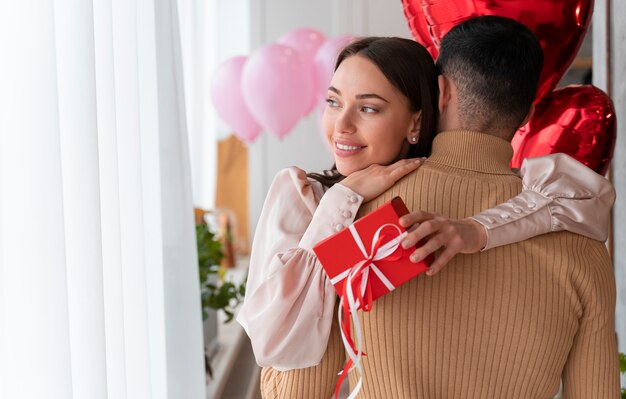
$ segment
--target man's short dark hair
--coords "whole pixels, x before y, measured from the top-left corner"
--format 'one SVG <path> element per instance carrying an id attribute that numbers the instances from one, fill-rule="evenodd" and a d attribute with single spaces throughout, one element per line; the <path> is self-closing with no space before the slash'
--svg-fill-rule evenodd
<path id="1" fill-rule="evenodd" d="M 439 71 L 451 80 L 458 88 L 459 115 L 460 121 L 464 126 L 481 130 L 494 129 L 515 131 L 527 114 L 534 100 L 543 63 L 543 52 L 535 35 L 524 25 L 508 18 L 493 16 L 484 16 L 468 20 L 453 27 L 442 39 L 437 65 Z"/>

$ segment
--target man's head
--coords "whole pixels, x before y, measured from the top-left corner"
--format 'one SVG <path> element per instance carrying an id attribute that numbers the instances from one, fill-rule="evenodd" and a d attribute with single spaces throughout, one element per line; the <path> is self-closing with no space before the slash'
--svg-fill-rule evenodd
<path id="1" fill-rule="evenodd" d="M 491 134 L 510 140 L 517 129 L 526 122 L 532 112 L 534 100 L 543 63 L 543 52 L 535 35 L 523 25 L 511 19 L 493 16 L 485 16 L 468 20 L 452 28 L 442 40 L 437 65 L 440 73 L 439 80 L 440 97 L 439 102 L 440 119 L 439 130 L 463 129 L 480 131 Z"/>

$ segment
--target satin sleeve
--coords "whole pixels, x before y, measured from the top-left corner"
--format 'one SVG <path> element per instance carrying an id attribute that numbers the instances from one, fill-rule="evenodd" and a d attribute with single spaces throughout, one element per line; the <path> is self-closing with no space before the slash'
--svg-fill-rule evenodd
<path id="1" fill-rule="evenodd" d="M 574 159 L 562 153 L 532 158 L 528 158 L 524 161 L 520 170 L 523 184 L 523 192 L 502 204 L 484 211 L 472 218 L 484 226 L 487 232 L 487 245 L 483 250 L 520 241 L 546 233 L 565 230 L 583 235 L 596 240 L 603 241 L 607 239 L 611 208 L 615 200 L 615 190 L 608 180 Z"/>
<path id="2" fill-rule="evenodd" d="M 324 193 L 319 183 L 309 181 L 304 171 L 294 167 L 283 170 L 275 177 L 265 201 L 253 240 L 245 298 L 237 319 L 249 335 L 257 363 L 263 367 L 272 367 L 281 371 L 314 366 L 320 363 L 326 349 L 332 324 L 336 294 L 335 290 L 312 249 L 316 243 L 351 224 L 363 200 L 361 196 L 341 184 L 336 184 Z"/>

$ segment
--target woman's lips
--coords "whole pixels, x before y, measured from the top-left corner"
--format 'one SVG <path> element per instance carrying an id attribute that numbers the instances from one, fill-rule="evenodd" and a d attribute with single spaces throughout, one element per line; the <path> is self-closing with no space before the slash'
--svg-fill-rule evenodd
<path id="1" fill-rule="evenodd" d="M 354 155 L 358 153 L 363 150 L 367 146 L 362 146 L 357 143 L 350 142 L 344 141 L 335 141 L 335 154 L 342 156 L 349 156 Z"/>

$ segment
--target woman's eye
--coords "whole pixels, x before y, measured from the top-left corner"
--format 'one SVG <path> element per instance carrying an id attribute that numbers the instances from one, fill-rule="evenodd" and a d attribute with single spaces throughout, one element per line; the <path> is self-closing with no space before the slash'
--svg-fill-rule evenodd
<path id="1" fill-rule="evenodd" d="M 377 113 L 378 111 L 377 109 L 369 106 L 363 106 L 362 108 L 361 106 L 361 111 L 365 113 Z"/>
<path id="2" fill-rule="evenodd" d="M 334 108 L 339 106 L 337 102 L 333 99 L 331 98 L 327 98 L 326 101 L 329 107 Z"/>

